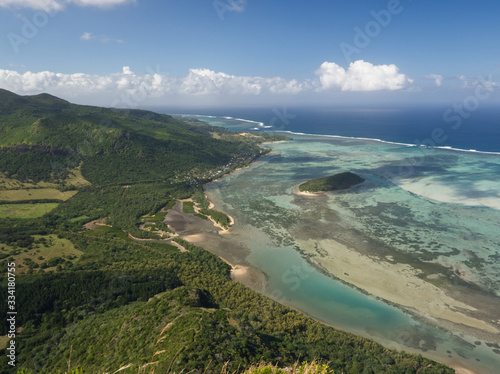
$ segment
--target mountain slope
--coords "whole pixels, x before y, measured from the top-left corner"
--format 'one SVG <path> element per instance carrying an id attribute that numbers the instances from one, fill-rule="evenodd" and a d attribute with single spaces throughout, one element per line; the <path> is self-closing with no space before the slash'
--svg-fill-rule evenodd
<path id="1" fill-rule="evenodd" d="M 83 161 L 82 170 L 84 177 L 94 184 L 125 184 L 137 182 L 170 181 L 195 169 L 199 175 L 244 158 L 252 159 L 261 153 L 255 145 L 229 136 L 223 129 L 205 125 L 191 125 L 168 116 L 141 110 L 121 110 L 75 105 L 46 94 L 22 97 L 0 89 L 0 145 L 3 155 L 0 170 L 24 180 L 58 179 Z M 226 134 L 225 139 L 215 139 L 213 133 Z M 37 154 L 41 160 L 36 162 Z"/>

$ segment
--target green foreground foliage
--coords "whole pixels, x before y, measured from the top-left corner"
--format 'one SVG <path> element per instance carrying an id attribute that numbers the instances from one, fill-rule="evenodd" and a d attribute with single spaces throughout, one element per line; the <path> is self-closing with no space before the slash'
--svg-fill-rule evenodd
<path id="1" fill-rule="evenodd" d="M 75 246 L 84 253 L 78 262 L 70 268 L 58 272 L 33 274 L 29 277 L 19 277 L 17 285 L 18 303 L 24 307 L 18 316 L 19 322 L 25 329 L 18 339 L 19 359 L 23 366 L 38 373 L 51 373 L 57 370 L 64 370 L 70 357 L 72 364 L 93 373 L 110 372 L 127 365 L 132 365 L 123 373 L 137 373 L 141 366 L 153 363 L 157 373 L 167 372 L 220 370 L 229 361 L 229 370 L 234 371 L 260 361 L 291 365 L 298 360 L 321 360 L 329 365 L 330 369 L 352 373 L 451 373 L 451 370 L 422 357 L 388 350 L 371 341 L 329 328 L 246 288 L 229 278 L 230 266 L 202 249 L 183 241 L 180 242 L 189 252 L 182 253 L 150 244 L 127 243 L 118 238 L 90 237 L 80 234 L 67 234 Z M 0 362 L 2 367 L 6 367 L 6 362 Z"/>
<path id="2" fill-rule="evenodd" d="M 0 90 L 0 129 L 4 136 L 0 140 L 0 172 L 8 179 L 5 185 L 19 186 L 23 183 L 49 182 L 61 189 L 73 189 L 78 192 L 42 217 L 0 218 L 0 284 L 5 301 L 8 293 L 7 266 L 21 256 L 34 256 L 15 266 L 23 271 L 16 272 L 16 338 L 17 368 L 9 367 L 6 349 L 0 350 L 0 373 L 48 373 L 67 372 L 69 361 L 75 373 L 119 373 L 242 372 L 260 361 L 291 368 L 297 361 L 320 362 L 317 372 L 378 373 L 453 373 L 451 369 L 422 357 L 389 350 L 371 341 L 327 327 L 232 281 L 230 277 L 230 266 L 212 254 L 181 239 L 175 240 L 188 251 L 182 253 L 171 244 L 133 241 L 130 237 L 155 238 L 155 233 L 138 229 L 145 219 L 160 225 L 165 209 L 171 208 L 175 200 L 194 196 L 201 213 L 216 218 L 201 195 L 200 184 L 249 162 L 264 152 L 258 148 L 258 143 L 273 137 L 244 137 L 209 126 L 182 123 L 167 116 L 141 111 L 122 111 L 73 105 L 49 95 L 22 97 Z M 81 165 L 82 175 L 93 184 L 71 185 L 68 177 L 77 165 Z M 100 219 L 109 224 L 87 232 L 81 225 Z M 260 366 L 248 372 L 263 373 L 282 372 L 275 366 Z M 46 251 L 57 250 L 56 243 L 73 251 L 45 258 Z M 7 316 L 7 303 L 0 303 L 0 315 Z M 7 335 L 8 324 L 0 324 L 0 335 Z M 218 220 L 224 224 L 222 212 Z"/>
<path id="3" fill-rule="evenodd" d="M 235 374 L 239 373 L 250 374 L 334 374 L 334 371 L 329 368 L 327 364 L 320 364 L 315 361 L 308 363 L 309 362 L 296 363 L 290 367 L 282 368 L 276 365 L 263 363 L 256 366 L 252 366 L 244 371 L 242 370 L 230 371 L 227 364 L 221 369 L 220 374 Z M 147 373 L 154 374 L 158 372 L 155 369 L 145 365 L 139 369 L 138 374 L 143 374 Z M 69 369 L 63 374 L 85 374 L 84 370 L 77 369 L 73 370 Z M 34 374 L 24 369 L 16 373 L 18 374 Z M 60 370 L 57 374 L 61 374 Z"/>

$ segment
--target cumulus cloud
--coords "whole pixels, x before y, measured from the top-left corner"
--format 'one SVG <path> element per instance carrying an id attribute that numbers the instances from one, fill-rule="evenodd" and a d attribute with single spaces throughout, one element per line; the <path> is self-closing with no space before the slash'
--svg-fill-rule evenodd
<path id="1" fill-rule="evenodd" d="M 133 72 L 130 67 L 124 66 L 122 72 L 105 75 L 73 74 L 65 74 L 46 71 L 34 73 L 30 72 L 20 73 L 10 70 L 0 70 L 0 87 L 21 94 L 34 94 L 42 92 L 47 92 L 61 97 L 74 98 L 76 94 L 83 96 L 105 94 L 109 97 L 122 98 L 121 101 L 128 100 L 137 103 L 149 97 L 156 98 L 173 95 L 210 96 L 219 95 L 223 96 L 240 95 L 281 94 L 293 94 L 301 92 L 309 88 L 308 84 L 299 82 L 295 80 L 288 80 L 278 77 L 271 78 L 253 77 L 241 77 L 213 71 L 208 69 L 191 69 L 186 77 L 178 78 L 153 72 L 152 70 L 150 74 L 138 75 Z"/>
<path id="2" fill-rule="evenodd" d="M 148 74 L 135 74 L 129 66 L 124 66 L 120 72 L 103 75 L 94 75 L 81 73 L 73 74 L 65 74 L 47 71 L 37 72 L 21 72 L 0 69 L 0 87 L 21 94 L 34 94 L 45 92 L 67 99 L 76 99 L 80 97 L 104 97 L 114 101 L 111 106 L 120 106 L 125 102 L 127 107 L 133 106 L 149 98 L 155 98 L 159 100 L 163 98 L 184 96 L 213 98 L 218 97 L 227 98 L 278 95 L 289 95 L 333 89 L 348 91 L 396 90 L 407 87 L 412 80 L 400 73 L 395 65 L 376 66 L 362 61 L 352 63 L 347 71 L 334 63 L 324 62 L 317 72 L 319 79 L 301 81 L 278 77 L 238 76 L 203 68 L 191 69 L 185 77 L 174 77 L 160 72 L 159 67 L 155 70 L 148 68 Z M 94 36 L 90 33 L 83 33 L 81 40 L 89 40 Z"/>
<path id="3" fill-rule="evenodd" d="M 489 90 L 493 90 L 497 87 L 497 83 L 493 81 L 493 76 L 487 76 L 469 77 L 462 75 L 455 77 L 462 82 L 462 89 L 468 89 L 472 88 L 483 87 Z"/>
<path id="4" fill-rule="evenodd" d="M 326 90 L 339 88 L 343 91 L 368 91 L 391 90 L 399 90 L 407 87 L 413 81 L 404 74 L 400 73 L 398 68 L 395 64 L 387 65 L 374 65 L 363 60 L 359 60 L 350 64 L 347 70 L 333 62 L 324 62 L 316 72 L 320 82 L 320 86 L 319 90 Z"/>
<path id="5" fill-rule="evenodd" d="M 9 8 L 28 8 L 36 10 L 51 11 L 57 11 L 63 9 L 68 4 L 72 4 L 83 7 L 87 6 L 91 6 L 99 8 L 109 8 L 127 3 L 135 2 L 135 0 L 0 0 L 0 7 Z"/>
<path id="6" fill-rule="evenodd" d="M 220 72 L 218 73 L 208 69 L 190 69 L 188 76 L 182 80 L 180 89 L 182 93 L 196 95 L 218 94 L 229 95 L 258 95 L 263 93 L 284 94 L 294 94 L 303 91 L 306 87 L 306 85 L 295 80 L 289 81 L 279 77 L 272 78 L 252 77 L 243 77 L 225 74 Z"/>
<path id="7" fill-rule="evenodd" d="M 434 81 L 437 87 L 440 87 L 442 84 L 443 80 L 443 76 L 438 74 L 428 74 L 430 75 L 425 75 L 424 78 L 429 79 L 435 80 Z"/>
<path id="8" fill-rule="evenodd" d="M 106 35 L 93 35 L 93 34 L 89 32 L 85 32 L 80 36 L 80 40 L 88 41 L 93 40 L 98 40 L 102 43 L 116 42 L 117 43 L 123 43 L 123 40 L 110 37 Z"/>

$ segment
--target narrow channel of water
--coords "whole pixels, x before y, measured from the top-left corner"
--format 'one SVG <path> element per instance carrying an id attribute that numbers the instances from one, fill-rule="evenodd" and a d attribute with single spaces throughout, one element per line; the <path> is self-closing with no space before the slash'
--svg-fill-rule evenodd
<path id="1" fill-rule="evenodd" d="M 359 291 L 325 275 L 309 264 L 299 252 L 298 243 L 310 234 L 328 251 L 329 230 L 338 230 L 340 223 L 367 237 L 376 236 L 383 245 L 392 246 L 402 253 L 414 251 L 433 260 L 465 269 L 471 278 L 486 288 L 499 289 L 499 262 L 497 258 L 500 246 L 495 227 L 500 224 L 500 211 L 486 206 L 469 206 L 432 201 L 410 192 L 384 178 L 387 173 L 392 173 L 413 158 L 412 149 L 371 142 L 299 136 L 292 142 L 275 144 L 270 146 L 277 152 L 261 159 L 249 168 L 243 169 L 208 186 L 207 193 L 216 206 L 235 218 L 236 224 L 226 238 L 248 249 L 247 262 L 266 273 L 268 278 L 265 294 L 285 304 L 300 310 L 326 323 L 373 339 L 389 347 L 420 353 L 428 357 L 456 366 L 463 366 L 481 373 L 496 373 L 500 362 L 500 356 L 478 339 L 448 332 L 410 316 L 400 309 Z M 475 184 L 459 179 L 454 185 L 448 183 L 446 192 L 457 194 L 467 191 L 473 201 L 497 201 L 490 191 L 493 182 L 488 177 L 492 171 L 500 172 L 500 157 L 484 159 L 479 156 L 440 150 L 423 155 L 422 163 L 413 175 L 413 183 L 417 183 L 437 172 L 443 184 L 453 179 L 454 173 L 465 175 L 464 165 L 475 170 Z M 306 180 L 347 170 L 358 172 L 369 181 L 368 187 L 334 196 L 326 196 L 315 202 L 295 197 L 293 187 Z M 483 175 L 479 175 L 477 167 L 487 162 L 489 166 Z M 313 212 L 321 210 L 321 224 Z M 472 242 L 475 249 L 473 257 L 469 252 Z M 411 222 L 408 228 L 401 222 Z"/>

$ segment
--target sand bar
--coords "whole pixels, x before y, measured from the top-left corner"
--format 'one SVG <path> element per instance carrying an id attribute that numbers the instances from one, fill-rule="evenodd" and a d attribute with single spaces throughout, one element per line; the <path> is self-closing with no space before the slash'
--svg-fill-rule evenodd
<path id="1" fill-rule="evenodd" d="M 400 264 L 382 261 L 361 254 L 334 240 L 326 239 L 319 242 L 322 248 L 327 248 L 328 255 L 318 256 L 315 246 L 319 243 L 315 240 L 297 241 L 300 248 L 310 255 L 310 259 L 312 263 L 330 274 L 371 294 L 388 301 L 410 309 L 417 313 L 471 327 L 493 333 L 500 333 L 498 328 L 484 321 L 466 315 L 461 311 L 475 311 L 474 307 L 449 297 L 444 291 L 418 277 L 419 271 L 406 264 Z"/>
<path id="2" fill-rule="evenodd" d="M 500 197 L 489 197 L 479 196 L 475 198 L 467 196 L 461 194 L 455 189 L 450 186 L 445 185 L 439 182 L 432 177 L 425 177 L 427 178 L 401 179 L 395 179 L 392 181 L 402 188 L 410 192 L 428 199 L 442 202 L 460 204 L 472 206 L 485 206 L 500 210 Z M 482 191 L 479 189 L 478 193 Z"/>

